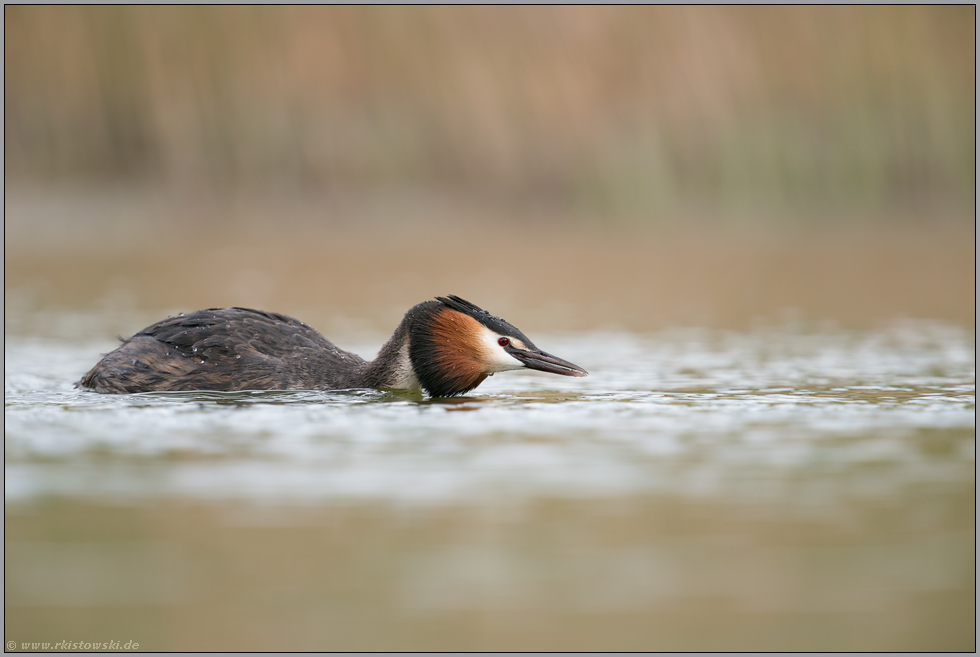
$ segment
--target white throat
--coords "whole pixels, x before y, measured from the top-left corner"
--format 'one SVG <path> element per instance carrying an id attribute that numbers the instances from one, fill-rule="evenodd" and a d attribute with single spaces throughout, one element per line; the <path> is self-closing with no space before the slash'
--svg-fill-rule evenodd
<path id="1" fill-rule="evenodd" d="M 398 353 L 397 363 L 394 369 L 393 383 L 392 387 L 398 389 L 416 390 L 421 390 L 421 386 L 411 363 L 409 351 L 410 339 L 407 334 Z"/>

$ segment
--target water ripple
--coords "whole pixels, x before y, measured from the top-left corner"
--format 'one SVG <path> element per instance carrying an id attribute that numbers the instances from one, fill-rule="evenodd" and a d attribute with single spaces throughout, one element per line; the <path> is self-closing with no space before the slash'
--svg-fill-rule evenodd
<path id="1" fill-rule="evenodd" d="M 909 486 L 970 480 L 975 458 L 975 365 L 972 334 L 959 328 L 912 322 L 872 331 L 803 334 L 772 329 L 745 333 L 680 329 L 653 335 L 606 333 L 552 336 L 542 342 L 593 372 L 588 379 L 569 379 L 534 373 L 510 373 L 492 378 L 468 397 L 433 400 L 394 392 L 366 391 L 184 392 L 110 396 L 75 390 L 71 384 L 110 345 L 13 338 L 5 342 L 5 491 L 8 502 L 57 495 L 121 499 L 171 498 L 315 501 L 363 499 L 450 504 L 465 499 L 519 499 L 621 495 L 766 496 L 820 495 L 829 504 L 855 494 L 884 495 Z"/>

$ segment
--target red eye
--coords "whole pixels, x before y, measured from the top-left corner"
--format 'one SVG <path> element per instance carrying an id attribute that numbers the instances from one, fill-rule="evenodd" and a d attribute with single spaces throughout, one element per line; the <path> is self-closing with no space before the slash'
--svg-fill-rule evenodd
<path id="1" fill-rule="evenodd" d="M 503 347 L 507 347 L 510 343 L 510 339 L 506 337 L 500 337 L 498 340 L 498 344 Z"/>

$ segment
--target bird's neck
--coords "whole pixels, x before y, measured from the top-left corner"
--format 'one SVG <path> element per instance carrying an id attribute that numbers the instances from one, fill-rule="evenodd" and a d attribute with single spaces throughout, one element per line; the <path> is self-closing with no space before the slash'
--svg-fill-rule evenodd
<path id="1" fill-rule="evenodd" d="M 451 396 L 464 393 L 479 385 L 489 374 L 476 355 L 480 345 L 474 342 L 480 331 L 476 320 L 436 302 L 425 302 L 410 309 L 389 340 L 381 349 L 376 359 L 364 367 L 362 380 L 357 385 L 376 388 L 423 389 L 432 396 Z"/>
<path id="2" fill-rule="evenodd" d="M 377 357 L 364 368 L 364 385 L 368 387 L 416 390 L 421 390 L 421 385 L 412 365 L 409 352 L 410 340 L 410 326 L 407 317 L 400 324 L 391 337 L 382 347 Z"/>

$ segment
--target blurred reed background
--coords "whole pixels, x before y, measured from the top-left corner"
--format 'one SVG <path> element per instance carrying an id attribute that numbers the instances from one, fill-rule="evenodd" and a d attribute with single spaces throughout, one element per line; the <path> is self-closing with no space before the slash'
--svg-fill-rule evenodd
<path id="1" fill-rule="evenodd" d="M 858 322 L 912 316 L 971 321 L 975 151 L 975 7 L 5 7 L 5 271 L 17 305 L 87 305 L 123 291 L 140 308 L 190 310 L 198 305 L 270 305 L 323 322 L 339 313 L 391 323 L 409 305 L 438 293 L 470 294 L 501 311 L 520 307 L 532 326 L 580 328 L 606 323 L 638 328 L 674 323 L 741 322 L 794 309 L 808 316 Z"/>
<path id="2" fill-rule="evenodd" d="M 143 182 L 188 188 L 362 189 L 390 185 L 447 187 L 511 199 L 544 199 L 595 211 L 626 210 L 662 221 L 652 210 L 694 205 L 726 210 L 891 209 L 912 202 L 971 206 L 974 198 L 975 12 L 974 7 L 481 7 L 5 7 L 5 151 L 7 180 Z"/>

